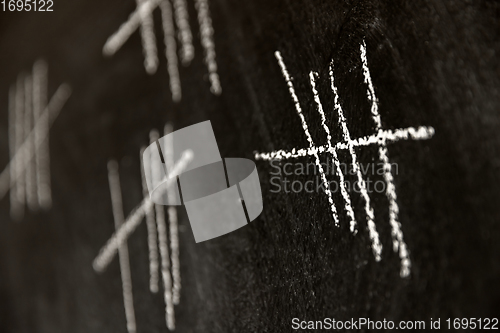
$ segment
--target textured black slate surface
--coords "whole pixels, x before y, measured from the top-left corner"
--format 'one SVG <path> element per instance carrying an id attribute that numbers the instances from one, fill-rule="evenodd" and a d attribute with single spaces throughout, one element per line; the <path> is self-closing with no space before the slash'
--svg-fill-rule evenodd
<path id="1" fill-rule="evenodd" d="M 28 212 L 21 223 L 10 220 L 8 196 L 0 201 L 0 332 L 126 332 L 119 267 L 116 259 L 104 274 L 94 273 L 91 262 L 114 230 L 106 167 L 108 159 L 118 159 L 126 215 L 142 198 L 139 157 L 139 148 L 148 143 L 149 129 L 160 128 L 169 120 L 178 128 L 211 119 L 222 156 L 253 158 L 253 152 L 307 147 L 307 141 L 273 53 L 278 49 L 285 58 L 315 142 L 326 142 L 307 77 L 310 70 L 319 71 L 318 87 L 335 142 L 341 138 L 327 76 L 330 59 L 334 59 L 339 94 L 353 138 L 374 133 L 359 57 L 359 44 L 366 39 L 370 68 L 380 105 L 384 129 L 433 125 L 437 134 L 429 141 L 400 141 L 389 146 L 389 159 L 400 168 L 395 180 L 403 232 L 411 254 L 412 272 L 409 279 L 399 278 L 399 257 L 392 252 L 387 198 L 382 194 L 372 195 L 377 227 L 384 247 L 382 262 L 376 263 L 371 252 L 361 197 L 351 196 L 361 229 L 357 236 L 350 235 L 346 213 L 339 208 L 341 227 L 335 229 L 324 193 L 271 194 L 269 162 L 257 161 L 265 206 L 262 215 L 248 227 L 207 242 L 196 244 L 183 209 L 179 210 L 182 288 L 181 303 L 175 308 L 178 332 L 291 332 L 291 319 L 320 320 L 326 317 L 407 320 L 498 316 L 500 305 L 499 162 L 499 6 L 494 1 L 404 1 L 396 4 L 388 1 L 210 1 L 223 95 L 210 94 L 193 2 L 188 0 L 196 55 L 190 66 L 179 68 L 184 98 L 177 105 L 171 101 L 161 42 L 159 71 L 152 76 L 145 73 L 139 33 L 135 32 L 113 58 L 102 57 L 102 45 L 136 7 L 134 1 L 56 1 L 53 13 L 0 13 L 0 166 L 8 164 L 8 87 L 41 56 L 49 63 L 49 96 L 61 82 L 68 82 L 74 91 L 50 132 L 53 208 L 47 212 Z M 152 295 L 148 289 L 148 259 L 145 223 L 130 237 L 129 244 L 138 332 L 166 331 L 161 295 Z M 362 163 L 376 162 L 376 149 L 372 147 L 356 151 Z M 155 12 L 157 35 L 161 36 L 159 13 Z M 340 193 L 334 194 L 335 204 L 342 206 Z M 314 159 L 307 157 L 298 160 L 308 164 Z M 348 161 L 348 153 L 338 156 Z"/>

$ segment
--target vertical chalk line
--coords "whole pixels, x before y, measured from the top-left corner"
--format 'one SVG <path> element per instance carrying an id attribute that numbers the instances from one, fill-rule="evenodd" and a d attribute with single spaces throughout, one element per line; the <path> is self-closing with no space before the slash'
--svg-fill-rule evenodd
<path id="1" fill-rule="evenodd" d="M 25 101 L 24 106 L 24 134 L 26 135 L 25 140 L 29 146 L 28 150 L 34 150 L 34 139 L 28 135 L 31 132 L 34 120 L 33 119 L 33 83 L 32 76 L 26 76 L 24 82 Z M 36 210 L 38 203 L 35 159 L 30 158 L 29 156 L 25 156 L 26 170 L 25 174 L 26 194 L 26 201 L 30 210 Z"/>
<path id="2" fill-rule="evenodd" d="M 186 0 L 173 0 L 174 12 L 175 19 L 178 29 L 179 29 L 178 36 L 181 45 L 180 50 L 180 55 L 182 64 L 186 66 L 191 62 L 194 57 L 194 47 L 192 43 L 192 34 L 189 22 L 189 18 Z"/>
<path id="3" fill-rule="evenodd" d="M 34 124 L 39 123 L 40 117 L 47 104 L 47 92 L 48 70 L 46 62 L 40 59 L 34 63 L 33 68 L 33 112 Z M 45 159 L 46 152 L 45 151 L 47 148 L 42 138 L 49 133 L 43 133 L 43 126 L 34 129 L 34 139 L 35 145 L 38 141 L 41 144 L 39 148 L 35 150 L 33 160 L 35 168 L 38 206 L 42 204 L 40 189 L 42 187 L 44 168 L 45 168 L 43 160 Z M 50 116 L 49 121 L 50 123 Z"/>
<path id="4" fill-rule="evenodd" d="M 385 140 L 382 141 L 379 147 L 379 157 L 384 165 L 384 179 L 387 184 L 386 191 L 386 195 L 389 201 L 389 218 L 392 231 L 391 233 L 393 241 L 393 251 L 398 252 L 401 260 L 401 266 L 400 277 L 406 277 L 410 275 L 411 263 L 406 243 L 404 241 L 400 223 L 398 219 L 399 209 L 397 202 L 396 190 L 389 160 L 387 148 Z M 380 131 L 382 126 L 380 115 L 378 111 L 378 100 L 376 96 L 368 64 L 366 52 L 366 45 L 364 40 L 360 47 L 361 57 L 363 69 L 364 80 L 367 86 L 367 96 L 371 104 L 371 112 L 372 118 L 375 123 L 377 131 Z"/>
<path id="5" fill-rule="evenodd" d="M 164 209 L 162 205 L 155 205 L 155 209 L 157 214 L 157 224 L 159 231 L 159 236 L 158 240 L 160 245 L 160 252 L 162 259 L 162 275 L 164 286 L 164 290 L 165 312 L 167 327 L 171 330 L 175 330 L 175 323 L 174 304 L 172 292 L 172 282 L 169 267 L 170 267 L 167 234 L 165 218 Z"/>
<path id="6" fill-rule="evenodd" d="M 156 72 L 158 65 L 158 60 L 156 43 L 156 39 L 154 31 L 154 24 L 153 17 L 151 12 L 144 11 L 140 11 L 140 22 L 141 20 L 140 28 L 141 38 L 143 50 L 144 60 L 144 65 L 146 70 L 148 74 L 153 74 Z M 138 7 L 150 0 L 135 0 Z"/>
<path id="7" fill-rule="evenodd" d="M 302 127 L 309 143 L 310 147 L 311 148 L 315 146 L 304 117 L 302 111 L 299 101 L 296 95 L 294 87 L 290 76 L 284 63 L 281 55 L 279 51 L 276 51 L 275 54 L 276 59 L 277 59 L 286 82 L 291 96 L 295 106 L 296 110 L 301 121 Z M 325 190 L 325 192 L 327 195 L 335 225 L 339 227 L 339 221 L 337 211 L 333 199 L 329 184 L 327 180 L 317 152 L 314 152 L 315 162 L 319 170 Z M 319 152 L 323 152 L 320 146 Z"/>
<path id="8" fill-rule="evenodd" d="M 207 0 L 195 0 L 195 7 L 198 13 L 198 20 L 200 28 L 201 42 L 204 49 L 205 57 L 205 62 L 207 66 L 209 75 L 209 79 L 211 86 L 210 90 L 213 94 L 218 95 L 222 94 L 222 90 L 217 69 L 215 46 L 213 36 L 214 31 L 210 14 L 208 2 Z"/>
<path id="9" fill-rule="evenodd" d="M 311 86 L 314 97 L 315 102 L 317 105 L 318 113 L 320 114 L 322 126 L 327 136 L 327 146 L 328 150 L 331 155 L 335 165 L 337 175 L 339 179 L 341 194 L 344 200 L 346 212 L 350 219 L 350 230 L 353 234 L 357 234 L 357 224 L 352 206 L 351 201 L 349 194 L 346 189 L 344 175 L 341 169 L 340 162 L 338 158 L 337 152 L 332 146 L 332 140 L 330 130 L 326 123 L 326 118 L 320 98 L 318 92 L 316 88 L 316 83 L 315 79 L 318 77 L 318 73 L 311 71 L 309 75 L 310 81 Z"/>
<path id="10" fill-rule="evenodd" d="M 175 322 L 174 307 L 172 295 L 172 280 L 170 270 L 170 257 L 168 245 L 168 236 L 164 213 L 164 208 L 160 205 L 155 205 L 157 216 L 156 220 L 158 231 L 158 240 L 160 252 L 161 264 L 161 270 L 164 289 L 165 315 L 166 323 L 169 330 L 175 330 Z M 157 180 L 161 179 L 162 168 L 157 163 L 152 165 L 152 173 L 153 183 L 157 183 Z M 157 141 L 159 137 L 159 133 L 153 130 L 150 134 L 150 140 L 153 142 Z M 168 173 L 172 171 L 167 169 Z M 163 151 L 161 151 L 162 155 Z"/>
<path id="11" fill-rule="evenodd" d="M 348 144 L 348 148 L 352 161 L 353 169 L 356 174 L 358 184 L 360 188 L 360 193 L 363 198 L 365 203 L 364 207 L 367 221 L 367 225 L 370 239 L 372 243 L 372 251 L 377 262 L 381 260 L 382 245 L 379 239 L 379 235 L 376 229 L 374 212 L 370 202 L 370 198 L 367 190 L 365 181 L 362 175 L 357 157 L 347 124 L 339 98 L 338 92 L 335 84 L 333 70 L 333 60 L 330 64 L 329 70 L 331 85 L 331 89 L 334 94 L 334 107 L 337 112 L 339 121 L 341 125 L 344 141 Z"/>
<path id="12" fill-rule="evenodd" d="M 127 242 L 125 241 L 119 245 L 118 249 L 120 268 L 122 283 L 123 296 L 125 312 L 127 324 L 127 329 L 129 333 L 136 333 L 136 324 L 133 300 L 132 285 L 129 256 Z M 110 161 L 108 164 L 108 174 L 111 197 L 115 228 L 117 230 L 123 225 L 124 217 L 123 212 L 122 197 L 118 169 L 118 165 L 116 161 Z"/>
<path id="13" fill-rule="evenodd" d="M 178 232 L 178 223 L 177 210 L 174 206 L 170 206 L 167 211 L 168 213 L 170 232 L 171 235 L 170 240 L 171 256 L 172 266 L 173 288 L 173 301 L 176 305 L 180 303 L 181 280 L 180 269 L 179 241 Z"/>
<path id="14" fill-rule="evenodd" d="M 159 279 L 158 271 L 159 272 L 158 252 L 157 243 L 157 233 L 154 212 L 151 206 L 151 208 L 145 212 L 148 237 L 149 268 L 150 273 L 150 277 L 149 286 L 151 292 L 157 293 L 159 289 L 158 283 Z M 141 167 L 141 175 L 143 194 L 144 198 L 147 198 L 149 195 L 146 181 L 144 168 L 147 165 L 144 163 L 144 155 L 145 147 L 142 147 L 140 151 Z M 148 154 L 145 158 L 148 159 L 150 158 Z"/>
<path id="15" fill-rule="evenodd" d="M 35 157 L 37 185 L 37 194 L 39 206 L 44 209 L 50 208 L 52 201 L 51 189 L 50 168 L 49 138 L 48 133 L 51 121 L 52 121 L 50 112 L 47 118 L 40 118 L 40 111 L 45 109 L 47 102 L 48 70 L 47 63 L 41 59 L 36 61 L 33 67 L 34 93 L 33 99 L 34 103 L 34 117 L 40 125 L 35 132 L 35 142 L 40 139 L 40 144 L 39 148 L 35 150 Z"/>
<path id="16" fill-rule="evenodd" d="M 12 163 L 17 153 L 17 120 L 18 108 L 17 104 L 18 98 L 17 87 L 13 85 L 10 87 L 9 94 L 9 146 L 11 165 L 9 172 L 9 184 L 4 184 L 4 187 L 11 187 L 10 196 L 10 213 L 12 219 L 20 219 L 20 203 L 18 199 L 17 188 L 17 172 L 18 174 L 17 162 Z M 3 174 L 5 174 L 4 170 Z"/>
<path id="17" fill-rule="evenodd" d="M 11 204 L 11 218 L 19 220 L 24 216 L 25 194 L 25 168 L 24 168 L 26 160 L 26 154 L 23 152 L 16 161 L 15 166 L 17 170 L 15 175 L 17 179 L 14 184 L 15 188 L 16 198 Z M 25 137 L 24 128 L 24 105 L 25 101 L 24 94 L 24 75 L 22 74 L 17 77 L 16 88 L 15 105 L 16 109 L 15 111 L 16 115 L 15 120 L 15 148 L 18 152 L 23 143 Z M 29 146 L 27 142 L 28 148 L 29 150 Z"/>
<path id="18" fill-rule="evenodd" d="M 16 93 L 16 89 L 14 85 L 12 85 L 9 90 L 9 95 L 8 106 L 9 112 L 8 117 L 9 148 L 10 160 L 13 160 L 17 150 L 16 147 Z M 9 185 L 7 185 L 11 188 L 10 195 L 10 204 L 17 204 L 17 196 L 15 184 L 17 168 L 13 167 L 9 169 Z"/>
<path id="19" fill-rule="evenodd" d="M 181 87 L 178 64 L 174 26 L 173 19 L 172 8 L 169 0 L 160 0 L 160 7 L 162 15 L 162 23 L 164 34 L 165 51 L 167 62 L 167 71 L 169 75 L 169 83 L 173 101 L 178 103 L 181 99 Z"/>
<path id="20" fill-rule="evenodd" d="M 180 268 L 179 244 L 177 210 L 175 206 L 169 206 L 167 210 L 169 222 L 170 236 L 170 245 L 172 269 L 173 289 L 172 287 L 173 301 L 174 304 L 179 304 L 180 300 L 181 281 Z M 166 150 L 163 152 L 167 169 L 171 171 L 174 165 L 173 152 L 173 141 L 169 139 L 170 140 L 166 140 Z M 173 132 L 173 126 L 169 123 L 167 123 L 164 128 L 164 136 Z M 175 193 L 170 187 L 167 191 L 168 200 L 173 202 L 174 200 Z"/>

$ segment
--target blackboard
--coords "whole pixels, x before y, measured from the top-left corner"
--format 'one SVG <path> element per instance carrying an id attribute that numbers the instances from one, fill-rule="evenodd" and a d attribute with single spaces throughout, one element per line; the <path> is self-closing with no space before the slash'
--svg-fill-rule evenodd
<path id="1" fill-rule="evenodd" d="M 394 177 L 401 227 L 411 260 L 410 276 L 400 277 L 401 259 L 392 249 L 389 200 L 385 192 L 369 194 L 382 249 L 380 262 L 374 259 L 362 194 L 351 192 L 350 196 L 359 231 L 353 236 L 341 191 L 331 195 L 338 212 L 339 227 L 335 226 L 330 203 L 324 192 L 274 193 L 270 174 L 275 171 L 269 161 L 256 160 L 265 207 L 261 216 L 244 228 L 203 243 L 196 244 L 184 209 L 178 208 L 181 287 L 180 303 L 174 307 L 177 332 L 292 332 L 292 319 L 309 320 L 367 318 L 374 320 L 441 320 L 442 329 L 447 318 L 495 318 L 500 306 L 499 159 L 499 74 L 498 3 L 491 1 L 402 1 L 247 1 L 209 0 L 209 6 L 221 93 L 212 93 L 195 1 L 186 0 L 195 58 L 185 66 L 178 60 L 182 99 L 173 101 L 163 39 L 161 10 L 152 11 L 159 63 L 155 74 L 146 73 L 140 32 L 136 29 L 113 56 L 103 56 L 103 46 L 136 9 L 134 1 L 54 1 L 53 12 L 0 12 L 0 166 L 9 165 L 9 91 L 20 75 L 29 75 L 37 59 L 44 59 L 48 67 L 48 99 L 65 82 L 72 90 L 49 132 L 52 207 L 26 211 L 21 219 L 12 219 L 9 192 L 0 200 L 0 332 L 114 332 L 127 330 L 118 259 L 114 259 L 105 272 L 96 273 L 91 263 L 115 230 L 108 179 L 108 161 L 117 160 L 125 217 L 143 200 L 139 154 L 141 147 L 149 144 L 149 132 L 171 122 L 175 130 L 210 119 L 222 157 L 241 157 L 255 160 L 256 153 L 307 148 L 309 144 L 275 52 L 279 51 L 290 77 L 313 142 L 326 145 L 325 133 L 311 87 L 309 72 L 317 72 L 316 87 L 334 143 L 343 141 L 330 80 L 332 64 L 340 103 L 352 139 L 376 134 L 360 49 L 364 45 L 383 130 L 428 126 L 435 131 L 428 140 L 400 140 L 387 145 L 388 158 L 398 167 Z M 128 240 L 137 332 L 167 331 L 162 293 L 150 293 L 147 230 L 143 222 Z M 379 163 L 378 144 L 354 148 L 362 166 Z M 304 182 L 318 175 L 288 175 L 288 180 Z M 337 159 L 347 163 L 352 160 L 348 150 L 339 150 Z M 315 163 L 314 155 L 293 159 L 293 163 Z M 369 179 L 384 181 L 383 175 L 374 173 Z M 326 163 L 329 155 L 319 154 L 320 161 Z M 345 175 L 346 181 L 355 181 L 355 175 Z"/>

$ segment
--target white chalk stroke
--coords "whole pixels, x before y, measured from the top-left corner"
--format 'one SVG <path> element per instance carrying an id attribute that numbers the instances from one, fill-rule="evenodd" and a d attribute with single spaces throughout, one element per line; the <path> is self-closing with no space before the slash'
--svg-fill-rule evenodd
<path id="1" fill-rule="evenodd" d="M 335 225 L 339 225 L 337 210 L 325 174 L 319 161 L 319 154 L 327 153 L 332 156 L 336 170 L 336 175 L 339 179 L 341 194 L 344 203 L 344 207 L 350 220 L 350 229 L 353 234 L 357 234 L 357 221 L 351 204 L 351 200 L 344 183 L 344 176 L 340 167 L 337 151 L 345 149 L 349 152 L 360 189 L 360 194 L 364 201 L 364 208 L 367 221 L 367 227 L 375 260 L 380 262 L 383 248 L 375 224 L 375 217 L 368 192 L 360 168 L 357 156 L 354 148 L 374 145 L 378 146 L 378 158 L 382 161 L 384 170 L 384 180 L 386 184 L 386 193 L 389 203 L 389 221 L 392 230 L 393 250 L 399 255 L 401 263 L 400 274 L 402 278 L 409 277 L 411 270 L 411 262 L 408 249 L 404 240 L 398 215 L 399 211 L 395 186 L 388 155 L 388 144 L 403 140 L 426 140 L 432 138 L 435 132 L 434 128 L 429 126 L 411 127 L 392 130 L 383 130 L 379 110 L 379 105 L 369 70 L 365 42 L 360 45 L 361 58 L 363 69 L 364 82 L 367 88 L 367 97 L 371 104 L 370 113 L 375 126 L 375 133 L 369 136 L 357 138 L 352 138 L 340 103 L 333 72 L 333 61 L 331 62 L 329 70 L 331 89 L 334 96 L 334 112 L 337 116 L 342 135 L 343 141 L 335 143 L 331 142 L 331 129 L 326 125 L 327 119 L 316 88 L 317 73 L 310 71 L 309 78 L 317 110 L 321 118 L 321 124 L 328 142 L 324 145 L 315 145 L 312 139 L 293 85 L 293 79 L 288 72 L 280 52 L 276 50 L 275 54 L 302 125 L 307 140 L 309 144 L 308 148 L 295 148 L 289 151 L 283 150 L 262 153 L 256 152 L 254 156 L 256 160 L 279 160 L 290 159 L 308 156 L 313 156 L 323 182 Z"/>
<path id="2" fill-rule="evenodd" d="M 147 73 L 152 74 L 156 73 L 158 67 L 157 40 L 154 30 L 154 25 L 152 13 L 156 8 L 160 9 L 161 13 L 165 52 L 171 94 L 173 102 L 180 102 L 182 95 L 178 65 L 177 46 L 175 28 L 176 24 L 178 30 L 177 37 L 180 44 L 179 55 L 182 65 L 189 65 L 194 57 L 193 35 L 190 27 L 187 0 L 173 0 L 173 9 L 170 0 L 136 0 L 137 8 L 129 17 L 127 21 L 122 24 L 117 31 L 108 38 L 103 48 L 103 55 L 108 56 L 114 55 L 137 29 L 140 29 L 144 59 L 144 66 Z M 213 36 L 214 31 L 207 0 L 195 0 L 195 5 L 200 31 L 201 44 L 204 50 L 204 61 L 207 67 L 211 93 L 220 95 L 222 90 L 217 69 L 215 46 Z"/>
<path id="3" fill-rule="evenodd" d="M 168 214 L 170 237 L 170 245 L 172 268 L 172 276 L 173 284 L 172 291 L 173 303 L 178 304 L 180 300 L 181 281 L 180 272 L 179 247 L 178 232 L 177 210 L 176 206 L 169 206 L 167 209 Z M 173 142 L 169 138 L 165 143 L 167 148 L 164 153 L 165 163 L 168 171 L 174 168 L 173 150 Z M 164 128 L 164 136 L 173 132 L 173 126 L 169 123 L 167 123 Z M 175 192 L 170 189 L 167 189 L 168 201 L 173 202 L 174 200 Z M 157 207 L 163 207 L 162 205 L 157 205 Z"/>
<path id="4" fill-rule="evenodd" d="M 145 213 L 146 217 L 146 221 L 148 236 L 149 261 L 150 277 L 150 291 L 153 293 L 157 293 L 159 289 L 158 283 L 159 279 L 158 274 L 159 265 L 158 256 L 157 233 L 156 225 L 153 207 L 150 207 Z M 141 175 L 143 194 L 145 198 L 149 195 L 145 176 L 144 172 L 144 168 L 141 167 Z M 140 153 L 141 165 L 144 165 L 143 158 L 145 147 L 141 147 Z"/>
<path id="5" fill-rule="evenodd" d="M 386 189 L 386 195 L 389 201 L 389 219 L 392 230 L 391 235 L 393 239 L 393 250 L 399 254 L 401 261 L 401 276 L 405 277 L 410 274 L 411 264 L 406 244 L 403 239 L 403 235 L 398 217 L 399 207 L 396 201 L 397 200 L 396 189 L 393 181 L 393 177 L 389 160 L 387 146 L 383 137 L 378 148 L 379 158 L 383 163 L 384 173 L 384 178 L 387 184 Z M 360 46 L 361 56 L 363 67 L 364 82 L 367 84 L 367 94 L 368 98 L 371 102 L 371 112 L 372 118 L 376 126 L 376 130 L 380 132 L 382 125 L 380 115 L 378 111 L 378 100 L 376 96 L 371 77 L 366 54 L 366 46 L 364 41 Z"/>
<path id="6" fill-rule="evenodd" d="M 134 306 L 133 301 L 132 284 L 128 246 L 126 240 L 119 245 L 118 249 L 123 296 L 125 312 L 127 324 L 127 329 L 129 333 L 136 333 L 136 323 Z M 119 229 L 123 224 L 124 218 L 121 189 L 118 170 L 118 165 L 116 161 L 110 161 L 108 164 L 108 174 L 111 197 L 113 215 L 116 229 Z"/>
<path id="7" fill-rule="evenodd" d="M 66 84 L 61 84 L 48 103 L 47 92 L 48 69 L 44 60 L 37 60 L 34 65 L 31 75 L 20 74 L 15 85 L 11 86 L 9 93 L 9 140 L 10 162 L 0 174 L 0 200 L 10 189 L 10 197 L 11 217 L 16 220 L 20 220 L 24 216 L 25 204 L 32 210 L 51 208 L 52 202 L 50 171 L 49 130 L 51 125 L 58 115 L 71 93 L 70 87 Z"/>

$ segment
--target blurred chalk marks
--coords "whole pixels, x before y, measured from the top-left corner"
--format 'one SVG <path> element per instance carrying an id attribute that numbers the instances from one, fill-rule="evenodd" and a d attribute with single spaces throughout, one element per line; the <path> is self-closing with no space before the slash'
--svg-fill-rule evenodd
<path id="1" fill-rule="evenodd" d="M 47 209 L 52 205 L 49 144 L 49 129 L 72 92 L 67 84 L 61 84 L 48 103 L 47 93 L 48 71 L 46 62 L 38 59 L 35 63 L 31 74 L 19 74 L 16 84 L 12 85 L 9 92 L 9 140 L 10 162 L 0 174 L 0 200 L 10 189 L 11 218 L 18 220 L 23 218 L 26 204 L 30 210 Z"/>
<path id="2" fill-rule="evenodd" d="M 126 239 L 118 246 L 118 251 L 120 267 L 120 272 L 121 278 L 125 312 L 127 324 L 127 329 L 129 333 L 136 333 L 136 325 L 135 312 L 133 302 L 132 283 L 128 248 Z M 115 160 L 108 163 L 108 175 L 112 206 L 115 228 L 118 229 L 123 225 L 124 221 L 123 205 L 122 200 L 121 189 L 118 170 L 118 164 Z"/>
<path id="3" fill-rule="evenodd" d="M 171 94 L 173 102 L 179 102 L 182 95 L 178 64 L 176 36 L 174 22 L 178 29 L 177 38 L 180 44 L 179 54 L 183 65 L 189 65 L 194 57 L 193 37 L 189 21 L 188 9 L 186 0 L 173 0 L 173 10 L 169 0 L 136 0 L 137 8 L 113 35 L 109 37 L 103 48 L 103 55 L 108 56 L 114 55 L 135 31 L 139 28 L 141 36 L 144 58 L 144 65 L 147 73 L 152 74 L 156 73 L 159 64 L 157 53 L 156 38 L 152 13 L 158 6 L 161 13 L 167 69 Z M 216 95 L 220 95 L 222 91 L 218 73 L 213 35 L 214 30 L 207 0 L 195 0 L 195 6 L 200 30 L 201 44 L 204 50 L 204 61 L 207 66 L 211 92 Z"/>
<path id="4" fill-rule="evenodd" d="M 122 197 L 119 179 L 118 165 L 116 161 L 109 161 L 108 166 L 108 171 L 112 205 L 116 231 L 101 250 L 93 263 L 93 267 L 96 272 L 103 272 L 111 262 L 114 257 L 118 252 L 120 266 L 124 304 L 128 333 L 136 333 L 135 313 L 132 292 L 132 281 L 130 275 L 130 263 L 127 243 L 127 239 L 145 218 L 147 226 L 150 279 L 149 288 L 151 292 L 155 293 L 159 292 L 159 273 L 161 273 L 161 279 L 164 290 L 165 314 L 166 324 L 169 330 L 175 330 L 175 320 L 174 305 L 179 304 L 181 291 L 177 210 L 174 206 L 168 207 L 168 218 L 169 228 L 167 229 L 164 207 L 151 201 L 148 192 L 143 168 L 144 164 L 141 160 L 141 174 L 144 199 L 130 214 L 125 220 L 123 214 Z M 169 190 L 171 186 L 177 183 L 177 175 L 182 172 L 193 158 L 192 151 L 185 151 L 177 163 L 173 163 L 172 157 L 167 150 L 164 155 L 165 163 L 171 171 L 163 180 L 168 195 L 172 195 Z M 148 163 L 152 168 L 151 172 L 156 177 L 161 177 L 162 173 L 161 166 L 155 163 Z M 159 138 L 159 132 L 153 129 L 150 133 L 150 143 L 156 142 Z M 172 132 L 172 126 L 168 123 L 165 127 L 165 135 Z M 145 146 L 140 151 L 141 159 L 144 155 Z"/>

